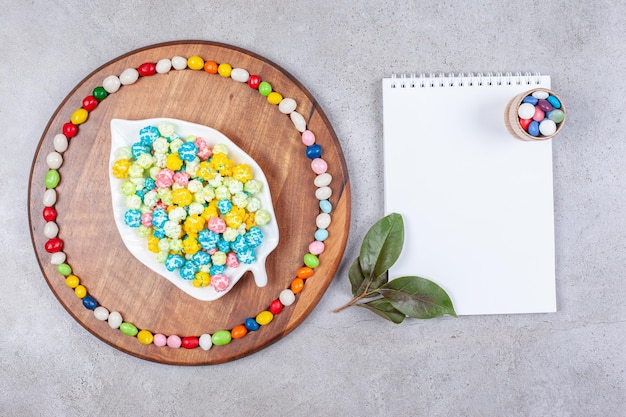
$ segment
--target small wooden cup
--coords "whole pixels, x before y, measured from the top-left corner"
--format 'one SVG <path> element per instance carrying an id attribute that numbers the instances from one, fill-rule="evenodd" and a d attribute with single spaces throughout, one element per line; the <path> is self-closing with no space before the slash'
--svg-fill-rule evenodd
<path id="1" fill-rule="evenodd" d="M 554 91 L 543 88 L 536 88 L 527 91 L 514 97 L 508 104 L 505 111 L 505 124 L 509 132 L 517 139 L 528 141 L 539 141 L 551 139 L 560 132 L 565 122 L 567 114 L 565 107 L 562 100 Z M 519 122 L 518 109 L 525 97 L 537 91 L 544 91 L 558 99 L 561 103 L 561 109 L 563 112 L 565 117 L 561 122 L 557 124 L 557 129 L 553 134 L 546 136 L 540 134 L 537 136 L 532 136 L 525 130 L 521 126 Z"/>

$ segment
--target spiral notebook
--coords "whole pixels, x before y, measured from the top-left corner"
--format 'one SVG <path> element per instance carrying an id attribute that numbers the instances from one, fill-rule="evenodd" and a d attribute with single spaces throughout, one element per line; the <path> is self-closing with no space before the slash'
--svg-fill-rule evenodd
<path id="1" fill-rule="evenodd" d="M 390 271 L 390 279 L 408 275 L 418 275 L 436 282 L 448 292 L 459 315 L 556 312 L 552 154 L 552 141 L 526 142 L 515 138 L 506 130 L 504 113 L 507 103 L 516 95 L 537 87 L 550 88 L 550 77 L 533 74 L 471 75 L 464 76 L 398 76 L 383 79 L 384 166 L 385 212 L 401 213 L 405 224 L 405 243 L 400 258 Z"/>

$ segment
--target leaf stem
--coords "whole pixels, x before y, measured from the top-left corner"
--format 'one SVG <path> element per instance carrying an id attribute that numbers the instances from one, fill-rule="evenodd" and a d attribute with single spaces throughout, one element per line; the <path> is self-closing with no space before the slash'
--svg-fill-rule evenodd
<path id="1" fill-rule="evenodd" d="M 370 296 L 375 293 L 375 291 L 369 292 L 365 291 L 360 295 L 356 297 L 355 297 L 349 302 L 343 306 L 333 310 L 333 313 L 337 313 L 349 307 L 354 305 L 359 301 L 365 298 Z"/>

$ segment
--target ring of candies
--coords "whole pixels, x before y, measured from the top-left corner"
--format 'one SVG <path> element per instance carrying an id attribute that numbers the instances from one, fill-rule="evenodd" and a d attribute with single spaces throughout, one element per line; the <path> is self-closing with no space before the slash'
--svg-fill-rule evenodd
<path id="1" fill-rule="evenodd" d="M 223 346 L 271 323 L 275 315 L 294 303 L 297 295 L 303 290 L 306 279 L 312 276 L 319 265 L 319 256 L 324 250 L 324 242 L 328 237 L 332 206 L 329 200 L 333 190 L 329 187 L 332 180 L 326 161 L 322 157 L 322 148 L 317 144 L 314 133 L 307 129 L 305 118 L 296 110 L 297 104 L 294 99 L 284 97 L 258 75 L 252 75 L 244 68 L 233 68 L 230 64 L 217 62 L 195 55 L 188 58 L 176 56 L 171 59 L 163 58 L 156 63 L 146 62 L 135 68 L 127 68 L 119 75 L 110 75 L 103 80 L 102 85 L 94 88 L 92 94 L 82 99 L 82 106 L 71 114 L 70 121 L 63 125 L 62 132 L 53 137 L 54 150 L 47 155 L 46 160 L 48 167 L 44 181 L 46 190 L 43 197 L 43 218 L 46 222 L 43 232 L 46 238 L 45 250 L 52 255 L 50 261 L 65 279 L 65 283 L 81 301 L 85 309 L 92 310 L 96 319 L 107 322 L 112 329 L 118 329 L 125 335 L 136 338 L 140 344 L 190 349 L 200 348 L 206 351 L 213 346 Z M 317 229 L 313 240 L 303 258 L 303 265 L 296 270 L 296 276 L 292 281 L 267 308 L 255 316 L 244 319 L 242 323 L 229 330 L 219 330 L 211 334 L 207 333 L 197 336 L 166 335 L 138 328 L 130 321 L 124 320 L 121 314 L 100 305 L 74 273 L 63 250 L 63 241 L 58 238 L 59 228 L 56 222 L 57 214 L 55 207 L 57 196 L 56 188 L 61 180 L 59 169 L 63 162 L 62 154 L 69 148 L 69 139 L 76 137 L 79 132 L 79 126 L 87 121 L 89 114 L 110 94 L 117 92 L 121 87 L 134 84 L 139 78 L 168 73 L 171 69 L 201 71 L 230 79 L 258 91 L 270 105 L 275 105 L 281 113 L 289 116 L 295 128 L 301 135 L 301 139 L 306 148 L 305 154 L 311 161 L 311 169 L 316 175 L 314 182 L 317 188 L 315 194 L 320 210 L 316 218 Z"/>

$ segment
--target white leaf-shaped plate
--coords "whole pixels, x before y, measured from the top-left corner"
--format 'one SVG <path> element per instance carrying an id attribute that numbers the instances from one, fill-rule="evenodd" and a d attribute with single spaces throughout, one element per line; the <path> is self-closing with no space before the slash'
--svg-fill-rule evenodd
<path id="1" fill-rule="evenodd" d="M 245 163 L 251 167 L 255 179 L 262 183 L 263 187 L 260 193 L 255 196 L 262 202 L 262 208 L 270 213 L 271 221 L 261 228 L 264 236 L 261 246 L 256 249 L 256 261 L 250 264 L 241 263 L 237 268 L 227 267 L 225 273 L 230 279 L 230 285 L 226 290 L 218 292 L 211 286 L 197 288 L 192 285 L 192 281 L 184 280 L 177 271 L 171 272 L 166 269 L 165 265 L 158 262 L 155 254 L 147 249 L 147 242 L 145 238 L 140 238 L 135 229 L 131 228 L 124 223 L 124 214 L 127 209 L 124 196 L 119 188 L 124 181 L 113 176 L 109 168 L 109 173 L 113 210 L 116 225 L 126 247 L 139 261 L 169 281 L 181 290 L 195 298 L 204 301 L 210 301 L 218 299 L 228 293 L 247 270 L 252 272 L 257 286 L 262 287 L 267 284 L 267 275 L 265 267 L 265 261 L 268 255 L 277 247 L 279 239 L 279 231 L 272 203 L 268 182 L 260 166 L 245 152 L 222 133 L 207 126 L 196 124 L 181 120 L 166 118 L 150 118 L 152 119 L 134 120 L 111 119 L 111 147 L 109 167 L 115 162 L 115 154 L 118 149 L 125 146 L 130 146 L 139 140 L 139 131 L 146 126 L 157 126 L 161 123 L 167 122 L 174 125 L 174 131 L 183 138 L 190 135 L 204 138 L 210 148 L 219 143 L 225 144 L 229 150 L 229 157 L 237 163 Z"/>

